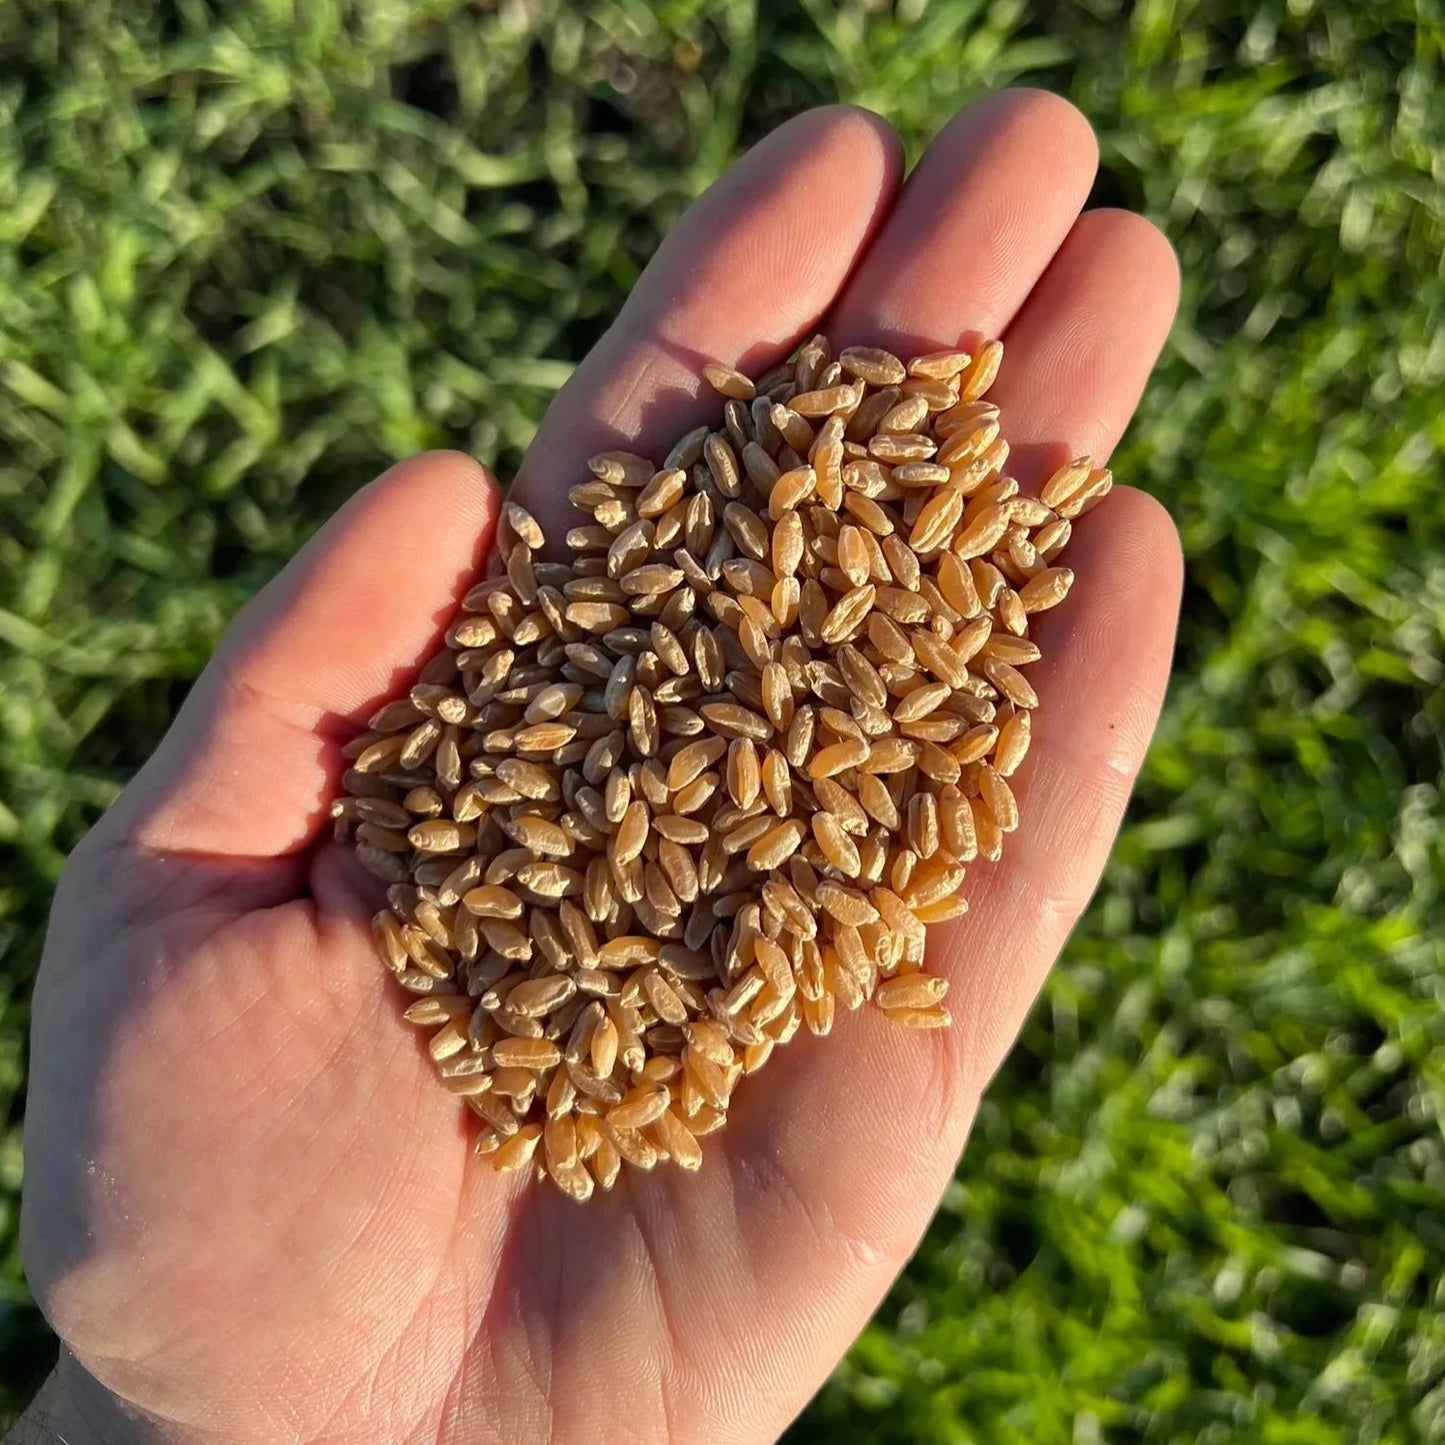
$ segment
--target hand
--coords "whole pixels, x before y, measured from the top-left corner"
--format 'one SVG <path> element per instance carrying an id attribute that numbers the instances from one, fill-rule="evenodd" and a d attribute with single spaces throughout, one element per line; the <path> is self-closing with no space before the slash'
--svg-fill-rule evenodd
<path id="1" fill-rule="evenodd" d="M 972 912 L 931 937 L 932 964 L 952 978 L 952 1030 L 910 1035 L 861 1010 L 823 1041 L 802 1035 L 741 1091 L 728 1128 L 706 1140 L 702 1172 L 631 1175 L 587 1206 L 499 1175 L 471 1155 L 462 1111 L 439 1088 L 369 942 L 372 890 L 345 850 L 325 840 L 342 739 L 427 656 L 489 543 L 499 493 L 481 467 L 454 454 L 405 461 L 354 498 L 234 624 L 159 751 L 73 857 L 58 893 L 36 999 L 23 1230 L 30 1280 L 67 1349 L 44 1406 L 65 1438 L 227 1442 L 740 1441 L 775 1437 L 842 1355 L 913 1250 L 953 1172 L 978 1102 L 1098 878 L 1155 721 L 1167 675 L 1181 576 L 1175 531 L 1159 505 L 1125 488 L 1079 527 L 1068 558 L 1079 579 L 1067 605 L 1042 620 L 1036 743 L 1018 782 L 1023 819 L 999 866 L 971 869 Z M 1118 211 L 1078 215 L 1094 177 L 1095 141 L 1077 111 L 1043 93 L 1010 92 L 979 102 L 943 131 L 901 193 L 897 139 L 878 118 L 841 107 L 802 115 L 765 140 L 694 206 L 660 250 L 615 325 L 557 399 L 526 461 L 515 492 L 555 537 L 586 456 L 613 444 L 654 450 L 717 407 L 696 380 L 705 359 L 763 370 L 815 330 L 912 354 L 982 331 L 1007 341 L 997 388 L 1016 473 L 1027 487 L 1075 452 L 1106 456 L 1126 424 L 1173 316 L 1178 280 L 1170 247 L 1149 223 Z"/>

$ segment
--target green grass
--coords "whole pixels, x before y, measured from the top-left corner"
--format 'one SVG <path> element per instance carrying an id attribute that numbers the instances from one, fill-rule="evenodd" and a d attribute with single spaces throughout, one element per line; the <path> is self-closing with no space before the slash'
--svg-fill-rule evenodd
<path id="1" fill-rule="evenodd" d="M 1401 1441 L 1445 1437 L 1445 1155 L 1438 1116 L 1445 1086 L 1445 859 L 1440 792 L 1445 714 L 1445 277 L 1445 15 L 1438 0 L 950 0 L 528 4 L 38 1 L 0 8 L 0 1092 L 0 1401 L 22 1400 L 52 1347 L 25 1291 L 15 1244 L 27 1006 L 50 891 L 67 850 L 147 753 L 232 612 L 347 493 L 394 457 L 431 444 L 461 445 L 509 470 L 553 391 L 612 315 L 663 230 L 739 148 L 798 107 L 842 96 L 879 109 L 918 147 L 956 106 L 989 86 L 1020 80 L 1068 93 L 1097 123 L 1105 157 L 1097 199 L 1143 208 L 1177 243 L 1186 277 L 1182 319 L 1116 466 L 1172 508 L 1189 554 L 1183 633 L 1168 711 L 1103 889 L 984 1111 L 959 1175 L 916 1261 L 794 1433 L 797 1441 Z"/>

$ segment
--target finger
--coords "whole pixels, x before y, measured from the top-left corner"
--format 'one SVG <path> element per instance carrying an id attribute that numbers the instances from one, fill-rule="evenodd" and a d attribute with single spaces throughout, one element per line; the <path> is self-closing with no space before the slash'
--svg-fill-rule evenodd
<path id="1" fill-rule="evenodd" d="M 876 116 L 852 107 L 836 106 L 811 111 L 780 127 L 750 151 L 684 215 L 652 259 L 617 320 L 555 399 L 521 468 L 512 494 L 535 514 L 554 545 L 570 523 L 567 489 L 585 478 L 587 457 L 617 447 L 649 456 L 665 452 L 679 434 L 717 415 L 720 401 L 698 377 L 701 364 L 715 360 L 756 374 L 777 362 L 815 328 L 862 254 L 895 193 L 901 169 L 901 150 L 892 129 Z"/>
<path id="2" fill-rule="evenodd" d="M 931 964 L 950 978 L 961 1094 L 966 1112 L 1002 1063 L 1057 956 L 1097 887 L 1157 720 L 1167 685 L 1182 584 L 1182 560 L 1176 529 L 1165 509 L 1145 493 L 1123 487 L 1080 525 L 1067 559 L 1078 579 L 1064 607 L 1039 619 L 1034 632 L 1044 657 L 1030 672 L 1041 699 L 1030 754 L 1014 783 L 1022 822 L 999 865 L 974 868 L 969 913 L 938 937 Z"/>
<path id="3" fill-rule="evenodd" d="M 1052 957 L 1098 877 L 1160 706 L 1170 649 L 1180 567 L 1172 527 L 1160 508 L 1127 490 L 1080 527 L 1075 591 L 1047 633 L 1050 661 L 1036 668 L 1042 703 L 1021 806 L 1023 820 L 1004 862 L 974 894 L 975 911 L 933 950 L 932 964 L 952 976 L 954 1030 L 909 1034 L 869 1008 L 843 1018 L 830 1039 L 798 1038 L 739 1089 L 727 1129 L 708 1140 L 702 1172 L 675 1188 L 637 1184 L 628 1194 L 661 1279 L 686 1280 L 686 1299 L 711 1301 L 706 1355 L 719 1379 L 747 1379 L 749 1413 L 777 1412 L 758 1422 L 757 1434 L 773 1434 L 847 1347 L 916 1244 L 953 1169 L 981 1076 L 974 1058 L 992 1057 L 1017 1016 L 1016 966 Z M 999 1020 L 994 1031 L 967 1023 L 976 1012 Z"/>
<path id="4" fill-rule="evenodd" d="M 772 1311 L 777 1337 L 791 1342 L 787 1367 L 819 1379 L 913 1250 L 956 1164 L 981 1089 L 1011 1044 L 1054 957 L 1097 884 L 1162 703 L 1182 577 L 1177 537 L 1164 510 L 1142 494 L 1123 490 L 1081 523 L 1067 559 L 1079 577 L 1065 607 L 1038 620 L 1044 660 L 1031 670 L 1041 698 L 1032 752 L 1016 782 L 1022 820 L 999 865 L 971 869 L 969 916 L 930 936 L 930 964 L 951 979 L 951 1030 L 908 1035 L 869 1010 L 844 1018 L 833 1040 L 798 1040 L 773 1061 L 754 1091 L 742 1088 L 722 1142 L 753 1277 L 770 1281 L 762 1307 Z M 1022 309 L 1005 354 L 1012 384 L 1004 419 L 1032 448 L 1077 451 L 1080 435 L 1102 455 L 1124 427 L 1170 323 L 1178 282 L 1166 249 L 1141 223 L 1079 223 L 1082 237 L 1114 241 L 1095 257 L 1094 247 L 1070 244 L 1040 284 L 1041 300 Z M 894 324 L 912 344 L 948 341 L 923 310 Z M 1029 419 L 1043 389 L 1051 392 L 1042 426 Z M 1111 290 L 1132 296 L 1129 308 L 1100 306 Z M 1135 276 L 1107 275 L 1107 265 L 1129 268 Z M 1067 341 L 1056 347 L 1050 322 Z M 1075 357 L 1061 374 L 1061 353 Z"/>
<path id="5" fill-rule="evenodd" d="M 1023 308 L 1004 334 L 1004 360 L 988 398 L 1000 406 L 1010 450 L 1008 469 L 1026 487 L 1035 487 L 1065 460 L 1083 453 L 1105 460 L 1123 433 L 1173 321 L 1180 291 L 1179 266 L 1171 244 L 1151 222 L 1131 212 L 1107 209 L 1081 215 Z"/>
<path id="6" fill-rule="evenodd" d="M 856 1141 L 877 1139 L 876 1115 L 848 1104 L 842 1071 L 925 1101 L 939 1188 L 965 1136 L 974 1099 L 1009 1047 L 1054 957 L 1096 884 L 1163 696 L 1182 572 L 1177 536 L 1164 510 L 1142 494 L 1122 489 L 1099 512 L 1082 520 L 1065 559 L 1080 578 L 1064 607 L 1039 619 L 1036 633 L 1045 657 L 1032 671 L 1041 699 L 1033 748 L 1017 783 L 1022 821 L 999 866 L 975 865 L 967 885 L 972 911 L 955 925 L 931 932 L 931 958 L 952 980 L 954 1028 L 929 1041 L 901 1043 L 865 1022 L 860 1032 L 877 1036 L 874 1053 L 822 1051 L 804 1086 L 828 1092 L 847 1123 L 842 1132 L 819 1131 L 853 1143 L 790 1165 L 801 1180 L 820 1168 L 845 1202 L 868 1163 Z M 1078 452 L 1083 437 L 1103 456 L 1127 424 L 1145 376 L 1165 341 L 1178 291 L 1177 269 L 1166 241 L 1144 221 L 1104 212 L 1098 220 L 1081 220 L 1011 329 L 997 389 L 1008 435 L 1035 449 L 1039 461 Z M 920 1223 L 936 1196 L 925 1186 Z M 902 1061 L 913 1048 L 915 1068 Z"/>
<path id="7" fill-rule="evenodd" d="M 132 786 L 111 822 L 154 848 L 262 857 L 293 854 L 313 841 L 338 770 L 337 741 L 356 715 L 396 688 L 434 642 L 465 579 L 474 573 L 496 509 L 495 485 L 465 458 L 432 458 L 402 464 L 334 520 L 235 626 L 157 756 Z M 554 403 L 519 478 L 517 495 L 546 521 L 565 515 L 565 482 L 581 473 L 588 455 L 614 444 L 642 450 L 663 443 L 717 401 L 697 396 L 700 359 L 763 366 L 785 353 L 828 306 L 892 195 L 899 168 L 897 141 L 884 123 L 862 111 L 837 106 L 805 115 L 765 140 L 688 213 L 653 260 L 618 322 Z M 440 578 L 421 598 L 398 578 Z"/>
<path id="8" fill-rule="evenodd" d="M 1123 491 L 1083 525 L 1074 563 L 1079 579 L 1058 624 L 1044 631 L 1050 662 L 1035 669 L 1041 698 L 1036 739 L 1020 789 L 1021 825 L 999 867 L 973 869 L 971 914 L 930 947 L 930 965 L 950 976 L 953 1029 L 919 1034 L 899 1029 L 870 1007 L 842 1018 L 830 1039 L 798 1038 L 739 1090 L 727 1130 L 715 1137 L 727 1169 L 698 1176 L 712 1196 L 699 1202 L 699 1235 L 720 1217 L 737 1221 L 737 1252 L 712 1256 L 684 1236 L 691 1289 L 704 1299 L 737 1294 L 737 1279 L 758 1280 L 758 1292 L 736 1308 L 771 1345 L 773 1368 L 799 1392 L 824 1378 L 912 1252 L 954 1170 L 983 1080 L 1017 1028 L 1032 992 L 1098 880 L 1163 699 L 1181 571 L 1173 529 L 1162 509 L 1141 494 Z"/>
<path id="9" fill-rule="evenodd" d="M 481 466 L 459 453 L 432 453 L 402 462 L 353 497 L 234 621 L 160 746 L 102 824 L 103 836 L 124 838 L 154 850 L 259 859 L 293 856 L 315 839 L 344 763 L 339 749 L 376 704 L 399 691 L 434 648 L 491 535 L 499 503 L 495 482 Z"/>
<path id="10" fill-rule="evenodd" d="M 1072 105 L 1044 91 L 1012 90 L 991 95 L 964 110 L 938 135 L 910 177 L 902 195 L 828 322 L 836 343 L 861 342 L 886 345 L 904 355 L 953 345 L 971 334 L 999 335 L 1014 316 L 1074 223 L 1089 193 L 1097 164 L 1097 145 L 1087 121 Z"/>
<path id="11" fill-rule="evenodd" d="M 1064 460 L 1084 452 L 1106 461 L 1132 413 L 1173 321 L 1179 294 L 1179 266 L 1169 241 L 1148 220 L 1128 212 L 1104 210 L 1082 215 L 1005 336 L 1005 363 L 990 395 L 1000 406 L 1011 448 L 1010 468 L 1026 486 L 1037 486 Z M 941 955 L 956 962 L 960 985 L 956 1016 L 964 1023 L 965 1094 L 976 1095 L 1006 1057 L 1065 938 L 1094 890 L 1099 870 L 1068 870 L 1065 859 L 1016 853 L 1007 867 L 985 873 L 971 914 L 941 940 Z M 1123 489 L 1098 518 L 1084 520 L 1065 560 L 1085 580 L 1101 563 L 1117 572 L 1122 556 L 1158 589 L 1127 626 L 1156 632 L 1163 671 L 1156 680 L 1161 695 L 1178 607 L 1182 565 L 1175 527 L 1158 503 L 1141 493 Z M 1141 758 L 1149 738 L 1120 738 L 1125 719 L 1083 741 L 1071 736 L 1056 712 L 1039 717 L 1038 764 L 1019 779 L 1020 807 L 1039 797 L 1042 809 L 1067 809 L 1074 801 L 1058 772 L 1060 752 L 1091 745 L 1098 755 L 1095 773 L 1119 795 L 1099 816 L 1121 815 L 1138 764 L 1123 766 L 1108 750 L 1122 750 L 1124 765 Z M 1018 890 L 1030 891 L 1043 922 L 1052 919 L 1057 942 L 1004 955 L 971 935 L 1029 902 Z M 1035 634 L 1045 655 L 1036 675 L 1045 698 L 1057 651 L 1078 646 L 1069 604 L 1036 620 Z M 1106 676 L 1116 676 L 1107 662 L 1108 638 L 1094 639 Z M 1139 685 L 1137 675 L 1118 672 L 1123 689 Z M 1110 823 L 1103 858 L 1115 831 Z"/>

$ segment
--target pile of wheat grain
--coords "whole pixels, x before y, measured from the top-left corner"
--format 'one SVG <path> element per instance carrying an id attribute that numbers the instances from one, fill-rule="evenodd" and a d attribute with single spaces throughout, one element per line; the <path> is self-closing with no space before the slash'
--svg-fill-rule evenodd
<path id="1" fill-rule="evenodd" d="M 700 1165 L 699 1137 L 721 1127 L 738 1084 L 802 1027 L 826 1035 L 838 1009 L 873 1004 L 906 1028 L 946 1027 L 946 980 L 923 971 L 926 925 L 963 914 L 965 866 L 998 857 L 1018 814 L 1009 780 L 1027 753 L 1035 693 L 1022 670 L 1039 658 L 1028 618 L 1064 599 L 1073 575 L 1055 564 L 1075 518 L 1107 493 L 1111 475 L 1079 458 L 1030 497 L 1008 475 L 998 409 L 983 399 L 1001 361 L 1000 343 L 903 360 L 873 347 L 832 351 L 821 337 L 756 382 L 724 366 L 704 370 L 725 401 L 721 424 L 684 434 L 660 464 L 620 451 L 597 456 L 570 499 L 590 520 L 568 532 L 566 561 L 545 560 L 538 523 L 512 503 L 499 521 L 495 575 L 470 590 L 440 652 L 407 697 L 384 706 L 352 745 L 336 826 L 371 872 L 392 886 L 374 930 L 379 955 L 415 999 L 405 1017 L 427 1030 L 441 1082 L 482 1120 L 476 1149 L 504 1171 L 532 1166 L 577 1199 L 614 1184 L 622 1163 Z"/>

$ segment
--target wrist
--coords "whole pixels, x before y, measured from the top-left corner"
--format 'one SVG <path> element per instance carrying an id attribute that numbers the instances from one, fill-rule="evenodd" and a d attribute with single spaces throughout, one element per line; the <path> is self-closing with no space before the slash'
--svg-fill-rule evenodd
<path id="1" fill-rule="evenodd" d="M 105 1388 L 62 1348 L 60 1360 L 31 1404 L 5 1437 L 4 1445 L 186 1445 L 182 1436 L 168 1431 L 121 1402 Z"/>

